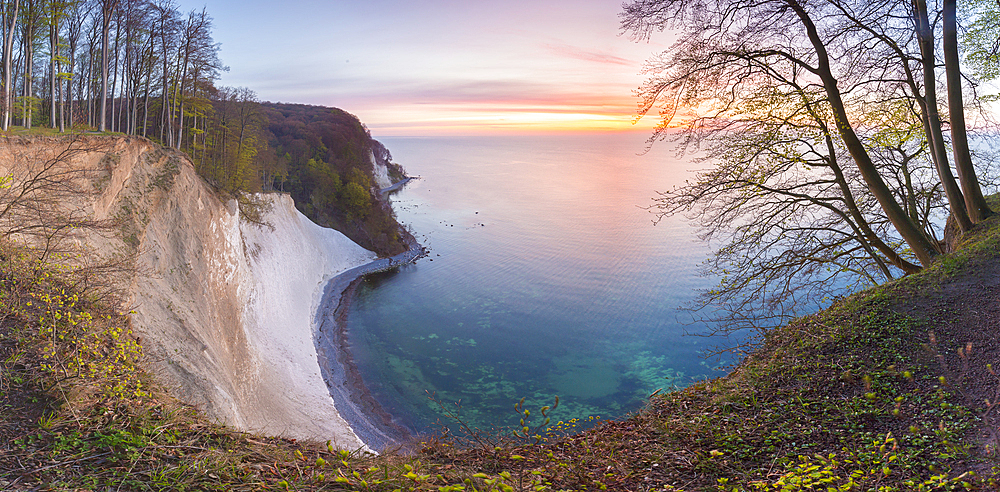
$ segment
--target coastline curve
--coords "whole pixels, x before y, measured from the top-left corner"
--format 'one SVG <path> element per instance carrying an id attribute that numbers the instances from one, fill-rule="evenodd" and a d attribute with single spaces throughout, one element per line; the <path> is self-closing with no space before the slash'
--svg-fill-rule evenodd
<path id="1" fill-rule="evenodd" d="M 322 376 L 338 411 L 355 433 L 370 449 L 378 451 L 406 440 L 413 432 L 390 416 L 372 396 L 365 385 L 354 361 L 347 336 L 346 320 L 351 298 L 359 282 L 367 275 L 389 271 L 414 262 L 428 253 L 410 234 L 403 231 L 408 250 L 388 258 L 381 258 L 339 273 L 328 281 L 316 314 L 314 338 Z M 399 189 L 413 178 L 407 178 L 379 191 L 383 194 Z"/>

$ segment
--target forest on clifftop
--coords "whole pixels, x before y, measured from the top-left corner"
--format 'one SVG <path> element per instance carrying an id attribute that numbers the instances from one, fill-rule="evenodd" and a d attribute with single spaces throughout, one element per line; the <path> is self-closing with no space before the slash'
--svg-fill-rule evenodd
<path id="1" fill-rule="evenodd" d="M 261 108 L 267 122 L 265 132 L 269 146 L 262 155 L 264 188 L 289 192 L 299 210 L 318 224 L 339 230 L 356 242 L 385 255 L 398 253 L 405 249 L 390 205 L 376 196 L 378 185 L 373 174 L 373 160 L 386 167 L 390 178 L 395 182 L 405 177 L 402 167 L 393 162 L 390 151 L 372 137 L 358 118 L 340 109 L 297 104 L 263 103 Z"/>
<path id="2" fill-rule="evenodd" d="M 370 134 L 356 117 L 339 109 L 310 106 L 261 103 L 252 89 L 218 85 L 221 74 L 229 69 L 220 60 L 221 45 L 213 39 L 213 19 L 207 8 L 182 12 L 175 3 L 163 1 L 18 1 L 0 2 L 4 49 L 0 128 L 20 132 L 47 127 L 57 132 L 106 131 L 142 136 L 188 154 L 200 174 L 221 191 L 248 205 L 248 194 L 282 189 L 291 193 L 299 209 L 317 223 L 340 230 L 360 244 L 385 256 L 404 249 L 391 209 L 379 202 L 369 159 L 372 152 L 400 178 L 402 169 L 389 163 L 391 156 Z"/>

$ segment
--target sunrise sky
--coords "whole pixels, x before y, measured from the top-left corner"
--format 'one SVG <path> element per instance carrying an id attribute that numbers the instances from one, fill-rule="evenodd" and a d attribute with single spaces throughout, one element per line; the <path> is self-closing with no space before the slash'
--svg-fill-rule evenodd
<path id="1" fill-rule="evenodd" d="M 643 60 L 667 47 L 664 35 L 650 43 L 634 41 L 618 33 L 619 0 L 362 0 L 292 0 L 279 3 L 259 0 L 179 1 L 182 12 L 206 6 L 214 21 L 215 40 L 222 44 L 221 58 L 232 69 L 221 78 L 222 85 L 250 87 L 262 100 L 335 106 L 357 115 L 377 136 L 550 132 L 581 130 L 616 131 L 651 128 L 652 118 L 632 126 L 637 101 L 631 92 L 641 84 Z"/>

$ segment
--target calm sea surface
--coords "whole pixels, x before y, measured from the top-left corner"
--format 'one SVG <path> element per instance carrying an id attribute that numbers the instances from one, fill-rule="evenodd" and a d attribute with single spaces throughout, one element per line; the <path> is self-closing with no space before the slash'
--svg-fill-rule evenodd
<path id="1" fill-rule="evenodd" d="M 684 334 L 702 332 L 706 327 L 686 322 L 687 316 L 675 309 L 713 281 L 696 275 L 697 266 L 709 253 L 682 218 L 667 219 L 654 227 L 648 207 L 657 190 L 666 190 L 690 177 L 694 164 L 678 159 L 669 143 L 660 143 L 643 156 L 645 134 L 616 135 L 381 139 L 411 176 L 421 176 L 391 198 L 398 217 L 430 251 L 430 256 L 400 270 L 368 278 L 358 290 L 348 317 L 348 335 L 356 362 L 370 391 L 387 411 L 417 431 L 434 430 L 436 421 L 444 421 L 437 401 L 457 410 L 471 424 L 483 429 L 518 424 L 513 405 L 523 396 L 532 411 L 561 397 L 552 421 L 619 417 L 638 409 L 652 391 L 722 374 L 715 368 L 726 361 L 703 359 L 702 352 L 720 341 Z"/>

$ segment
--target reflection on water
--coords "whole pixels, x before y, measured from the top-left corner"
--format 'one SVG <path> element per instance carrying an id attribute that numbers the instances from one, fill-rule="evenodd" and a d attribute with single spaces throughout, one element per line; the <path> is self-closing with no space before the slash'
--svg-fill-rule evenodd
<path id="1" fill-rule="evenodd" d="M 648 207 L 657 190 L 665 190 L 689 177 L 690 164 L 677 160 L 665 143 L 644 156 L 642 135 L 385 139 L 386 144 L 411 175 L 422 176 L 393 198 L 397 215 L 431 251 L 430 256 L 399 271 L 369 277 L 358 289 L 348 317 L 348 332 L 357 364 L 370 390 L 386 409 L 417 430 L 428 430 L 441 415 L 438 404 L 460 405 L 462 417 L 477 427 L 488 428 L 516 423 L 513 405 L 524 396 L 529 410 L 562 399 L 553 421 L 591 416 L 616 417 L 634 410 L 655 390 L 719 374 L 711 369 L 719 362 L 702 360 L 699 352 L 716 342 L 683 334 L 703 330 L 703 326 L 685 325 L 676 308 L 712 281 L 695 275 L 696 267 L 708 252 L 682 220 L 667 220 L 654 227 Z"/>

